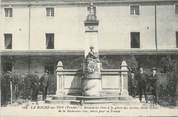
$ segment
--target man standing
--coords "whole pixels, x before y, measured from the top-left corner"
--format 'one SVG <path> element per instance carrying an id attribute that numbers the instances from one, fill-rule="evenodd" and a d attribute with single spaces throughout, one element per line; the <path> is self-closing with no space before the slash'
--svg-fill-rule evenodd
<path id="1" fill-rule="evenodd" d="M 37 101 L 38 97 L 39 85 L 39 78 L 37 74 L 37 72 L 35 72 L 35 73 L 31 75 L 31 81 L 32 95 L 32 101 Z"/>
<path id="2" fill-rule="evenodd" d="M 139 73 L 138 73 L 136 78 L 137 78 L 138 87 L 139 95 L 139 99 L 141 103 L 142 99 L 142 94 L 144 94 L 146 103 L 148 102 L 147 99 L 146 86 L 147 88 L 147 76 L 144 72 L 143 68 L 141 66 L 139 69 Z"/>
<path id="3" fill-rule="evenodd" d="M 49 78 L 48 71 L 46 71 L 42 77 L 40 79 L 40 86 L 42 91 L 42 95 L 43 95 L 42 99 L 45 100 L 47 95 L 47 91 L 49 84 Z"/>
<path id="4" fill-rule="evenodd" d="M 32 80 L 31 81 L 32 77 L 32 74 L 26 72 L 23 77 L 24 77 L 24 99 L 26 100 L 30 100 L 31 98 L 31 86 L 32 82 L 31 84 Z"/>
<path id="5" fill-rule="evenodd" d="M 135 79 L 135 75 L 133 71 L 131 71 L 129 75 L 129 87 L 130 95 L 134 97 L 136 96 L 136 93 L 137 89 L 136 91 L 137 87 L 137 83 Z"/>
<path id="6" fill-rule="evenodd" d="M 11 73 L 12 72 L 8 71 L 2 76 L 1 85 L 1 105 L 6 106 L 10 100 L 10 96 L 11 95 L 10 91 L 11 93 L 10 88 Z"/>
<path id="7" fill-rule="evenodd" d="M 150 89 L 151 93 L 153 96 L 153 100 L 156 105 L 158 103 L 157 94 L 157 79 L 158 81 L 157 71 L 155 70 L 157 70 L 154 66 L 152 69 L 152 73 L 149 79 L 150 85 Z"/>

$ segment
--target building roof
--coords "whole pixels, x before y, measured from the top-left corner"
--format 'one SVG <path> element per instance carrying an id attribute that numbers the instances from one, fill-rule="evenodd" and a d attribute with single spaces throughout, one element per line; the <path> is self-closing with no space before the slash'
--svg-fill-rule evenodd
<path id="1" fill-rule="evenodd" d="M 120 49 L 116 50 L 118 49 L 114 50 L 99 50 L 99 55 L 129 55 L 127 54 L 132 55 L 178 55 L 178 49 L 157 49 L 159 50 L 153 49 L 135 49 L 133 50 L 129 49 L 123 49 L 125 50 Z M 35 55 L 40 56 L 47 56 L 56 55 L 54 56 L 59 55 L 84 55 L 84 50 L 24 50 L 26 51 L 22 50 L 3 50 L 5 51 L 1 51 L 0 54 L 2 56 L 12 55 L 13 56 L 20 55 L 25 56 L 26 54 L 26 56 L 30 55 L 37 56 Z"/>
<path id="2" fill-rule="evenodd" d="M 133 2 L 131 1 L 135 2 L 139 2 L 144 1 L 142 2 L 147 1 L 178 1 L 176 0 L 0 0 L 3 2 L 30 2 L 28 1 L 35 2 L 43 2 L 47 1 L 50 2 L 48 1 L 61 2 L 59 1 L 66 2 L 85 2 L 83 1 L 88 2 L 92 1 L 97 2 L 109 2 L 113 1 L 118 2 Z"/>
<path id="3" fill-rule="evenodd" d="M 3 4 L 4 3 L 88 3 L 92 1 L 95 3 L 125 3 L 130 2 L 128 3 L 139 2 L 178 2 L 178 0 L 1 0 Z"/>

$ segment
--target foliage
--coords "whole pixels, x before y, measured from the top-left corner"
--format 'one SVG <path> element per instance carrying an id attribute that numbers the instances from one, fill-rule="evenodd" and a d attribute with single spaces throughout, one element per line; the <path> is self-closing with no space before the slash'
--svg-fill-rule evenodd
<path id="1" fill-rule="evenodd" d="M 167 74 L 168 83 L 166 87 L 167 96 L 169 96 L 171 101 L 171 103 L 175 104 L 176 98 L 175 100 L 177 91 L 178 77 L 178 63 L 177 58 L 174 59 L 169 56 L 165 56 L 167 57 L 163 57 L 160 62 L 162 68 L 162 72 L 166 74 Z"/>
<path id="2" fill-rule="evenodd" d="M 177 72 L 178 62 L 178 60 L 174 59 L 171 58 L 171 56 L 168 56 L 161 58 L 160 63 L 162 70 L 163 73 L 174 72 L 172 71 Z"/>
<path id="3" fill-rule="evenodd" d="M 128 56 L 126 59 L 127 64 L 130 71 L 136 72 L 138 68 L 138 62 L 135 57 L 134 55 L 130 55 L 132 56 Z"/>

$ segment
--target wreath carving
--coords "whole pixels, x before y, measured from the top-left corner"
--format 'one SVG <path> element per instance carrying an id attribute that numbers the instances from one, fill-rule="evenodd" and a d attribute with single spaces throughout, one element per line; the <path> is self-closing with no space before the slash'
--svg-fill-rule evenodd
<path id="1" fill-rule="evenodd" d="M 89 61 L 87 68 L 87 71 L 90 73 L 94 73 L 92 72 L 96 71 L 97 67 L 97 64 L 93 61 Z"/>

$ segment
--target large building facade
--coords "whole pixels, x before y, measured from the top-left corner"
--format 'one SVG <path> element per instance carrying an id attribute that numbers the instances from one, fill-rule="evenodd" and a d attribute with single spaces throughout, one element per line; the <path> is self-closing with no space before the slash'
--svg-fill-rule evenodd
<path id="1" fill-rule="evenodd" d="M 90 0 L 1 0 L 1 12 L 0 21 L 1 25 L 0 34 L 1 66 L 1 71 L 5 72 L 9 70 L 15 71 L 22 73 L 37 71 L 41 75 L 46 70 L 50 71 L 51 76 L 55 77 L 56 73 L 56 65 L 59 60 L 63 61 L 64 68 L 80 69 L 83 61 L 86 45 L 85 40 L 86 36 L 84 24 L 87 14 L 87 7 L 90 3 Z M 97 40 L 98 38 L 98 47 L 101 60 L 104 68 L 118 68 L 122 59 L 126 59 L 130 56 L 135 56 L 139 64 L 147 65 L 148 68 L 157 65 L 161 57 L 169 55 L 176 60 L 178 55 L 178 0 L 96 0 L 93 1 L 96 8 L 96 15 L 99 22 Z M 147 61 L 148 57 L 152 62 L 150 63 Z"/>

